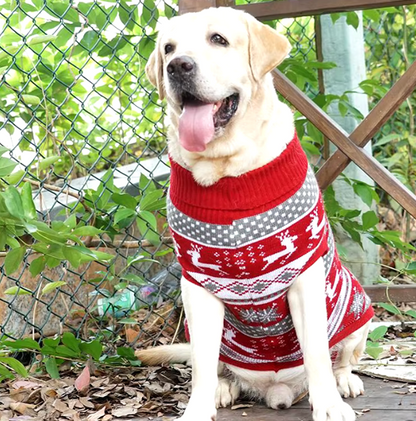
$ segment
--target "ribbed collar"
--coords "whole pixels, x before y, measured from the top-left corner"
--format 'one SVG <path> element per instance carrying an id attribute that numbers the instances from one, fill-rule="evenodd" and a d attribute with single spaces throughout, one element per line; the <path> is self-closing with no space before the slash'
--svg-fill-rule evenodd
<path id="1" fill-rule="evenodd" d="M 170 157 L 171 168 L 170 195 L 173 203 L 180 209 L 189 206 L 213 210 L 240 211 L 267 207 L 266 205 L 273 202 L 273 206 L 280 204 L 298 190 L 305 180 L 308 164 L 306 156 L 295 133 L 294 138 L 280 156 L 264 166 L 237 177 L 227 177 L 220 179 L 215 185 L 204 187 L 196 183 L 191 172 L 179 165 Z"/>

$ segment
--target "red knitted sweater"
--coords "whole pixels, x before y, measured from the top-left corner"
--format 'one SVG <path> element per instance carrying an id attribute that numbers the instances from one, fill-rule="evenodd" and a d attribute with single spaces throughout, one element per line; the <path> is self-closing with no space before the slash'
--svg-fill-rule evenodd
<path id="1" fill-rule="evenodd" d="M 303 364 L 302 354 L 288 308 L 287 291 L 296 278 L 322 256 L 325 264 L 329 346 L 331 347 L 362 326 L 374 315 L 369 300 L 361 286 L 351 273 L 341 265 L 324 209 L 321 195 L 314 175 L 296 136 L 281 155 L 267 165 L 238 177 L 225 177 L 211 187 L 202 187 L 196 183 L 191 173 L 171 160 L 171 180 L 168 204 L 168 218 L 175 244 L 176 253 L 186 279 L 205 288 L 222 300 L 225 305 L 225 316 L 220 358 L 223 362 L 253 370 L 278 370 Z"/>

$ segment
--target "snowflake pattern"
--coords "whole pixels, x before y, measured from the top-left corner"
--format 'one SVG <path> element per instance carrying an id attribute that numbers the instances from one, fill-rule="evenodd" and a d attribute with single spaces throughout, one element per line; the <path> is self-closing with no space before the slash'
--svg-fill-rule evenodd
<path id="1" fill-rule="evenodd" d="M 246 321 L 252 323 L 261 323 L 265 324 L 276 321 L 280 316 L 274 307 L 267 307 L 267 308 L 256 310 L 252 308 L 246 309 L 242 309 L 240 312 L 240 316 Z"/>
<path id="2" fill-rule="evenodd" d="M 354 286 L 353 293 L 353 300 L 351 304 L 350 310 L 348 314 L 352 314 L 353 313 L 356 318 L 360 315 L 362 310 L 365 303 L 365 295 L 362 293 L 357 291 L 357 290 Z"/>

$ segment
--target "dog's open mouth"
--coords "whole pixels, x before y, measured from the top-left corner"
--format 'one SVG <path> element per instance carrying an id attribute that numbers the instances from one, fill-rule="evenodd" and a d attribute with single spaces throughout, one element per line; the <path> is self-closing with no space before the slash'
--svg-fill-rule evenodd
<path id="1" fill-rule="evenodd" d="M 180 117 L 179 128 L 179 139 L 182 146 L 186 149 L 193 152 L 201 152 L 205 150 L 207 145 L 214 137 L 216 129 L 226 126 L 236 112 L 239 104 L 239 94 L 233 94 L 220 101 L 209 103 L 201 101 L 189 93 L 182 94 L 182 103 L 183 111 Z"/>

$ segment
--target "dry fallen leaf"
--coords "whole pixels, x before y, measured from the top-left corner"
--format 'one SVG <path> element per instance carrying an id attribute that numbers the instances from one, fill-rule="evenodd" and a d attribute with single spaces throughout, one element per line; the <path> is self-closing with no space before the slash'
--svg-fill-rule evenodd
<path id="1" fill-rule="evenodd" d="M 75 381 L 75 387 L 81 395 L 82 394 L 86 394 L 89 388 L 90 382 L 90 372 L 88 364 L 84 367 L 84 368 L 81 373 Z"/>
<path id="2" fill-rule="evenodd" d="M 113 409 L 111 412 L 111 414 L 115 417 L 124 417 L 129 415 L 133 415 L 137 413 L 138 412 L 137 409 L 131 406 L 124 406 L 126 407 L 121 407 Z"/>
<path id="3" fill-rule="evenodd" d="M 103 417 L 105 414 L 105 407 L 102 407 L 100 410 L 92 414 L 91 414 L 87 417 L 87 421 L 96 421 Z"/>
<path id="4" fill-rule="evenodd" d="M 247 403 L 245 404 L 241 404 L 233 405 L 231 408 L 231 410 L 235 410 L 245 408 L 250 408 L 254 406 L 255 405 L 251 403 Z"/>

